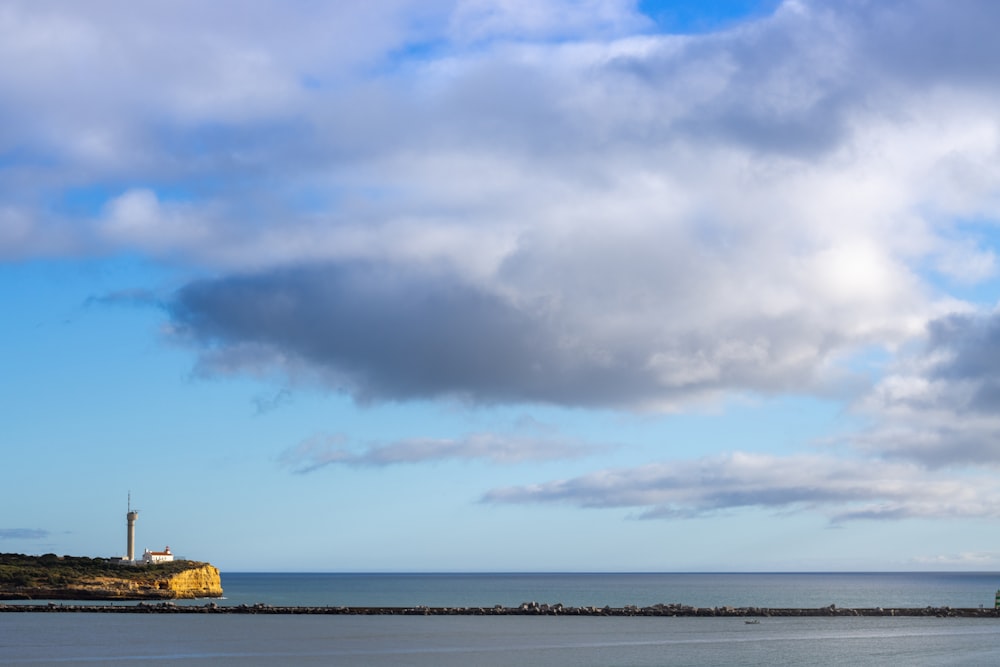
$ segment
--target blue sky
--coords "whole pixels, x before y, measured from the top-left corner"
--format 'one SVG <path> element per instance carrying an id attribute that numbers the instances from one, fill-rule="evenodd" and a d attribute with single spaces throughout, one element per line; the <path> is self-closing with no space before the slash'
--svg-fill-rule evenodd
<path id="1" fill-rule="evenodd" d="M 990 569 L 1000 566 L 1000 497 L 994 485 L 1000 457 L 997 223 L 1000 218 L 1000 49 L 991 31 L 1000 14 L 992 2 L 637 2 L 626 0 L 388 0 L 378 3 L 236 2 L 14 2 L 0 8 L 0 59 L 0 125 L 0 401 L 5 480 L 0 496 L 0 551 L 111 556 L 123 552 L 127 493 L 139 511 L 137 544 L 213 562 L 225 571 L 758 571 Z"/>

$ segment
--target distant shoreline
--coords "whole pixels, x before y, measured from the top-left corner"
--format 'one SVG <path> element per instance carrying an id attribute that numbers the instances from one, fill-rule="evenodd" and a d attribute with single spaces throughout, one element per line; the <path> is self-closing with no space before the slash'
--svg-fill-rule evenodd
<path id="1" fill-rule="evenodd" d="M 177 605 L 169 602 L 114 605 L 82 605 L 51 602 L 47 604 L 0 604 L 0 613 L 113 613 L 198 614 L 301 615 L 446 616 L 550 616 L 619 617 L 725 617 L 738 618 L 797 617 L 937 617 L 960 618 L 1000 618 L 1000 609 L 988 608 L 925 607 L 919 608 L 841 608 L 834 605 L 816 608 L 714 607 L 695 607 L 679 604 L 661 604 L 644 607 L 631 606 L 617 607 L 572 607 L 555 604 L 524 603 L 517 607 L 495 606 L 491 607 L 363 606 L 276 606 L 264 604 L 226 606 L 210 602 L 204 605 Z"/>

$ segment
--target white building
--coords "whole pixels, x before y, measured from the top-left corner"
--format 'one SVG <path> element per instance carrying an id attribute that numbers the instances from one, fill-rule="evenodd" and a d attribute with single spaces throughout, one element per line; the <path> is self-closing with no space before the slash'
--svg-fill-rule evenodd
<path id="1" fill-rule="evenodd" d="M 171 552 L 168 545 L 164 550 L 165 551 L 157 552 L 146 549 L 143 555 L 141 563 L 146 564 L 151 564 L 174 561 L 174 556 Z"/>

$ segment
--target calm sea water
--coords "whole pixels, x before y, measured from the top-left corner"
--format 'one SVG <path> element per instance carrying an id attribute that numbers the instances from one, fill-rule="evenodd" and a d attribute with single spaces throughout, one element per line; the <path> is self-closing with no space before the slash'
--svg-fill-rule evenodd
<path id="1" fill-rule="evenodd" d="M 262 574 L 231 573 L 222 575 L 227 604 L 254 603 L 309 606 L 492 606 L 496 604 L 515 607 L 526 600 L 574 606 L 622 606 L 630 604 L 641 606 L 674 602 L 704 607 L 726 606 L 819 607 L 834 604 L 841 607 L 911 607 L 942 606 L 965 607 L 992 606 L 1000 581 L 999 573 L 930 573 L 640 574 Z"/>
<path id="2" fill-rule="evenodd" d="M 766 618 L 757 626 L 733 618 L 422 617 L 278 616 L 186 616 L 77 614 L 0 614 L 0 665 L 56 665 L 79 664 L 144 665 L 399 665 L 429 666 L 546 664 L 555 667 L 589 665 L 835 665 L 849 661 L 864 664 L 953 665 L 1000 664 L 1000 622 L 994 620 L 921 618 Z M 1000 575 L 954 573 L 830 574 L 551 574 L 385 575 L 224 573 L 225 604 L 320 605 L 382 605 L 511 606 L 530 600 L 571 605 L 618 606 L 678 602 L 700 606 L 759 606 L 804 607 L 946 606 L 965 607 L 992 606 Z"/>

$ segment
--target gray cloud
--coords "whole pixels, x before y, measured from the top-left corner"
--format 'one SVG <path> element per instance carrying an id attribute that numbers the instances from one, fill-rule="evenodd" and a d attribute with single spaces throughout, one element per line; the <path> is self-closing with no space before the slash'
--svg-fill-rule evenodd
<path id="1" fill-rule="evenodd" d="M 1000 402 L 1000 313 L 955 314 L 934 320 L 928 325 L 926 337 L 922 345 L 899 358 L 890 372 L 859 404 L 859 409 L 876 421 L 872 427 L 853 439 L 856 446 L 888 456 L 914 459 L 935 467 L 969 464 L 1000 465 L 1000 418 L 996 415 Z"/>
<path id="2" fill-rule="evenodd" d="M 643 519 L 696 518 L 748 508 L 785 512 L 808 511 L 823 513 L 834 523 L 862 520 L 896 520 L 910 518 L 956 518 L 960 517 L 995 518 L 1000 515 L 1000 497 L 985 476 L 949 478 L 931 474 L 919 465 L 865 460 L 847 460 L 805 455 L 785 457 L 738 453 L 690 461 L 663 462 L 632 468 L 604 470 L 576 478 L 532 485 L 495 489 L 484 495 L 484 503 L 564 503 L 586 508 L 635 508 Z"/>
<path id="3" fill-rule="evenodd" d="M 132 288 L 134 289 L 121 290 L 97 296 L 89 297 L 84 304 L 88 306 L 101 305 L 115 305 L 141 307 L 161 307 L 163 304 L 161 297 L 153 291 L 141 288 Z"/>
<path id="4" fill-rule="evenodd" d="M 736 388 L 771 391 L 793 386 L 821 386 L 812 369 L 849 337 L 814 320 L 809 313 L 775 318 L 753 315 L 718 324 L 713 332 L 682 321 L 679 327 L 630 309 L 630 295 L 603 316 L 627 318 L 624 329 L 605 336 L 600 311 L 604 299 L 589 305 L 583 281 L 577 287 L 583 314 L 540 297 L 521 301 L 445 274 L 400 270 L 369 264 L 327 264 L 201 281 L 182 288 L 168 306 L 176 335 L 203 348 L 201 367 L 204 373 L 217 374 L 270 367 L 294 376 L 306 368 L 328 386 L 351 394 L 361 401 L 450 396 L 483 403 L 527 402 L 624 407 L 663 404 Z M 595 266 L 595 276 L 614 277 Z M 671 305 L 668 285 L 664 305 Z"/>
<path id="5" fill-rule="evenodd" d="M 965 407 L 970 410 L 987 412 L 994 411 L 1000 406 L 1000 337 L 1000 314 L 993 313 L 985 315 L 954 315 L 929 323 L 929 338 L 924 357 L 936 360 L 931 366 L 931 379 L 952 382 L 970 382 L 976 385 Z"/>
<path id="6" fill-rule="evenodd" d="M 759 154 L 815 159 L 839 147 L 850 137 L 849 123 L 866 95 L 870 69 L 856 69 L 853 57 L 843 43 L 865 38 L 862 32 L 837 11 L 826 11 L 813 3 L 787 3 L 775 16 L 720 35 L 684 42 L 679 49 L 667 49 L 638 57 L 624 58 L 615 63 L 625 71 L 635 73 L 653 90 L 660 89 L 661 95 L 682 92 L 677 85 L 690 85 L 692 71 L 703 77 L 692 101 L 680 107 L 669 125 L 663 128 L 668 136 L 682 137 L 698 144 L 740 146 Z"/>
<path id="7" fill-rule="evenodd" d="M 270 395 L 261 395 L 255 396 L 252 400 L 255 407 L 255 414 L 262 415 L 280 408 L 287 404 L 291 403 L 293 399 L 292 392 L 286 388 L 278 391 Z"/>
<path id="8" fill-rule="evenodd" d="M 1000 8 L 993 2 L 964 0 L 958 3 L 942 3 L 935 0 L 892 0 L 885 2 L 867 0 L 863 2 L 846 3 L 843 9 L 852 26 L 864 35 L 865 39 L 857 44 L 863 49 L 859 56 L 873 63 L 887 76 L 921 84 L 930 82 L 961 86 L 971 84 L 995 89 L 996 81 L 988 76 L 988 72 L 1000 65 L 1000 47 L 991 37 L 990 26 L 1000 19 Z"/>
<path id="9" fill-rule="evenodd" d="M 47 530 L 20 528 L 9 528 L 5 529 L 0 529 L 0 540 L 37 540 L 47 538 L 50 534 Z"/>
<path id="10" fill-rule="evenodd" d="M 513 464 L 531 461 L 548 461 L 578 458 L 592 454 L 596 447 L 575 443 L 571 443 L 551 437 L 530 437 L 489 433 L 473 433 L 461 438 L 415 438 L 367 446 L 361 449 L 351 446 L 348 438 L 341 434 L 329 436 L 314 436 L 285 451 L 280 458 L 281 463 L 299 473 L 311 472 L 325 466 L 338 465 L 377 467 L 455 460 L 460 461 L 478 460 L 504 464 Z"/>
<path id="11" fill-rule="evenodd" d="M 172 318 L 179 331 L 215 349 L 214 355 L 226 358 L 228 346 L 245 352 L 245 342 L 297 357 L 328 372 L 328 380 L 363 399 L 400 399 L 453 394 L 490 401 L 548 399 L 566 394 L 582 402 L 592 402 L 591 393 L 605 400 L 616 384 L 618 369 L 572 363 L 571 355 L 561 350 L 542 320 L 514 307 L 500 296 L 440 277 L 416 274 L 399 274 L 375 267 L 354 265 L 313 267 L 194 283 L 181 290 L 171 307 Z"/>

